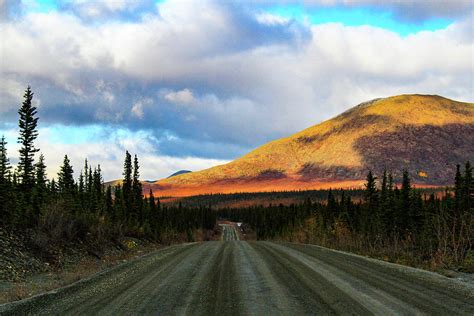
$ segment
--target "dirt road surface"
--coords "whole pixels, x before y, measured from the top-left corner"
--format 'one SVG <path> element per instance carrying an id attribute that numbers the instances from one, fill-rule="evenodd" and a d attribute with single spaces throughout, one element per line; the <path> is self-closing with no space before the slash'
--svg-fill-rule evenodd
<path id="1" fill-rule="evenodd" d="M 167 315 L 213 315 L 218 314 L 247 315 L 296 315 L 317 314 L 324 315 L 341 314 L 370 315 L 420 314 L 441 315 L 474 315 L 474 286 L 425 271 L 400 266 L 315 246 L 285 243 L 236 241 L 232 225 L 224 229 L 224 241 L 184 244 L 168 247 L 136 260 L 127 263 L 58 291 L 11 304 L 0 305 L 0 314 L 81 315 L 134 315 L 138 314 Z"/>
<path id="2" fill-rule="evenodd" d="M 233 225 L 225 224 L 220 224 L 223 230 L 222 236 L 222 240 L 227 241 L 239 240 L 239 236 L 236 230 Z"/>

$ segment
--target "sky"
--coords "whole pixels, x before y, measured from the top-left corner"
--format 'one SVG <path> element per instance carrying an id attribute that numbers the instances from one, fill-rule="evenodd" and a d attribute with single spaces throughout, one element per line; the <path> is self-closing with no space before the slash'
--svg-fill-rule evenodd
<path id="1" fill-rule="evenodd" d="M 49 177 L 55 177 L 66 153 L 71 159 L 77 176 L 86 157 L 93 165 L 100 164 L 106 180 L 121 178 L 125 149 L 139 156 L 142 179 L 156 180 L 181 169 L 196 171 L 230 161 L 269 141 L 284 137 L 332 117 L 359 103 L 376 98 L 408 93 L 435 94 L 462 101 L 474 102 L 474 3 L 470 0 L 357 1 L 345 0 L 283 1 L 103 0 L 0 0 L 0 135 L 7 137 L 10 160 L 16 164 L 18 154 L 17 135 L 18 110 L 26 87 L 31 84 L 40 119 L 37 146 L 45 156 Z"/>

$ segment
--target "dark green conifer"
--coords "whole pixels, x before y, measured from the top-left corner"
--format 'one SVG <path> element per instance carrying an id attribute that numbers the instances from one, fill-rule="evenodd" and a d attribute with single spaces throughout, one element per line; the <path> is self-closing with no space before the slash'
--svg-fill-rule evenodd
<path id="1" fill-rule="evenodd" d="M 6 147 L 7 143 L 3 135 L 0 141 L 0 225 L 7 225 L 11 220 L 11 203 L 10 195 L 12 187 L 10 176 L 10 170 L 11 168 L 7 154 L 7 149 Z"/>
<path id="2" fill-rule="evenodd" d="M 139 165 L 137 155 L 135 155 L 133 165 L 133 177 L 132 182 L 133 202 L 133 206 L 135 214 L 137 214 L 138 219 L 141 225 L 144 221 L 143 210 L 143 202 L 142 185 L 139 179 L 140 174 L 139 173 Z"/>
<path id="3" fill-rule="evenodd" d="M 75 188 L 74 183 L 75 185 L 73 174 L 73 169 L 70 163 L 70 161 L 67 155 L 65 155 L 63 163 L 58 174 L 58 188 L 60 193 L 70 194 L 74 194 Z"/>
<path id="4" fill-rule="evenodd" d="M 122 189 L 121 189 L 123 196 L 124 201 L 127 212 L 130 212 L 132 205 L 132 162 L 130 153 L 126 150 L 124 165 Z"/>
<path id="5" fill-rule="evenodd" d="M 105 211 L 106 215 L 110 218 L 112 222 L 116 222 L 116 218 L 113 205 L 112 189 L 111 185 L 107 186 L 105 198 Z"/>
<path id="6" fill-rule="evenodd" d="M 368 208 L 370 213 L 372 213 L 376 211 L 377 201 L 377 191 L 376 180 L 378 178 L 373 175 L 372 171 L 369 170 L 369 172 L 366 178 L 365 190 L 365 194 L 364 196 L 365 200 L 368 204 Z"/>
<path id="7" fill-rule="evenodd" d="M 37 126 L 38 118 L 36 116 L 37 112 L 36 108 L 32 104 L 33 93 L 28 85 L 24 95 L 24 100 L 18 112 L 20 116 L 19 121 L 19 134 L 18 142 L 21 144 L 19 152 L 18 172 L 20 184 L 22 185 L 22 189 L 25 196 L 28 196 L 28 192 L 32 191 L 34 184 L 34 155 L 39 150 L 34 147 L 34 142 L 38 135 Z"/>
<path id="8" fill-rule="evenodd" d="M 460 165 L 458 163 L 456 166 L 456 170 L 454 188 L 454 198 L 455 212 L 458 216 L 461 211 L 461 206 L 463 198 L 462 194 L 463 192 L 463 181 L 460 169 Z"/>
<path id="9" fill-rule="evenodd" d="M 465 165 L 465 171 L 463 179 L 463 190 L 462 194 L 463 198 L 462 205 L 464 212 L 470 212 L 473 216 L 474 214 L 474 187 L 473 168 L 468 160 Z"/>
<path id="10" fill-rule="evenodd" d="M 39 218 L 41 205 L 42 206 L 46 201 L 48 189 L 47 181 L 46 166 L 44 160 L 44 156 L 41 154 L 38 161 L 35 165 L 35 186 L 33 190 L 33 196 L 32 198 L 34 214 L 35 219 Z"/>

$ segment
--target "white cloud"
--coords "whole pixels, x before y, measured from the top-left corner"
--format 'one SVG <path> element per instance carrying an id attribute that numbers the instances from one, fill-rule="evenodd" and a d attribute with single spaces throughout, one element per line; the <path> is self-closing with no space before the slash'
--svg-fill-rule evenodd
<path id="1" fill-rule="evenodd" d="M 148 5 L 152 3 L 152 1 L 148 0 L 97 0 L 93 1 L 89 0 L 70 0 L 62 5 L 62 9 L 69 10 L 73 12 L 83 18 L 90 19 L 98 19 L 106 16 L 115 14 L 123 12 L 134 12 L 134 10 L 141 6 Z"/>
<path id="2" fill-rule="evenodd" d="M 136 102 L 138 103 L 134 103 L 133 107 L 132 105 L 131 113 L 138 118 L 142 119 L 144 114 L 143 111 L 143 104 L 140 102 Z"/>
<path id="3" fill-rule="evenodd" d="M 187 89 L 185 89 L 178 91 L 174 91 L 168 92 L 164 95 L 164 99 L 165 99 L 173 103 L 180 104 L 189 105 L 194 103 L 195 99 L 191 90 Z"/>
<path id="4" fill-rule="evenodd" d="M 260 23 L 268 25 L 279 25 L 277 24 L 284 25 L 290 23 L 290 19 L 283 17 L 279 15 L 262 12 L 264 13 L 258 13 L 256 16 L 257 21 Z"/>
<path id="5" fill-rule="evenodd" d="M 153 100 L 149 98 L 142 98 L 134 103 L 132 107 L 131 112 L 134 116 L 140 119 L 142 119 L 144 115 L 144 107 L 149 106 L 153 104 Z"/>

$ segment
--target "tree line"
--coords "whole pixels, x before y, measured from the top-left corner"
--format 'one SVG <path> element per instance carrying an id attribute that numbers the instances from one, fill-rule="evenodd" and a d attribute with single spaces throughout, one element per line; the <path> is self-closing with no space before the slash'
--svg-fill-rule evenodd
<path id="1" fill-rule="evenodd" d="M 125 235 L 147 238 L 164 242 L 182 235 L 188 240 L 192 240 L 194 231 L 198 229 L 207 230 L 213 229 L 216 223 L 216 214 L 208 207 L 184 207 L 180 205 L 169 207 L 162 205 L 159 199 L 155 198 L 151 190 L 146 198 L 142 192 L 142 185 L 139 179 L 139 163 L 137 155 L 133 157 L 127 150 L 124 158 L 123 181 L 115 186 L 104 184 L 100 165 L 92 166 L 85 158 L 85 163 L 76 181 L 70 159 L 66 155 L 56 179 L 48 179 L 44 157 L 34 143 L 38 136 L 38 120 L 37 109 L 32 105 L 33 95 L 30 86 L 25 91 L 23 103 L 18 111 L 19 117 L 19 159 L 16 169 L 12 167 L 9 161 L 5 136 L 0 139 L 0 226 L 11 230 L 32 231 L 41 229 L 49 233 L 56 232 L 56 238 L 65 240 L 112 239 Z"/>
<path id="2" fill-rule="evenodd" d="M 457 171 L 454 177 L 454 186 L 442 192 L 432 192 L 428 194 L 422 190 L 413 188 L 408 172 L 404 170 L 401 184 L 396 186 L 390 172 L 384 172 L 379 180 L 370 170 L 367 176 L 363 198 L 356 201 L 344 190 L 328 190 L 325 202 L 309 198 L 303 203 L 286 206 L 282 205 L 258 206 L 234 209 L 223 209 L 218 212 L 220 217 L 248 223 L 255 231 L 258 239 L 279 239 L 313 243 L 361 253 L 379 256 L 386 256 L 395 261 L 403 260 L 445 265 L 459 265 L 473 248 L 474 236 L 474 183 L 472 174 L 473 169 L 468 161 L 463 169 L 457 164 Z"/>

